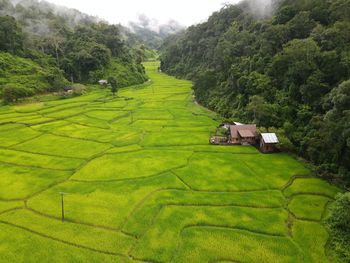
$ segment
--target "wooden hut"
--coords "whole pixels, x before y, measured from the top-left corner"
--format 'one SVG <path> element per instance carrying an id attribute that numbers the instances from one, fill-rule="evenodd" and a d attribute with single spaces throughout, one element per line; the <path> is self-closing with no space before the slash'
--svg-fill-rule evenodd
<path id="1" fill-rule="evenodd" d="M 261 135 L 260 144 L 260 148 L 261 152 L 265 153 L 269 153 L 277 151 L 276 150 L 276 146 L 279 142 L 277 135 L 274 133 L 262 133 Z"/>
<path id="2" fill-rule="evenodd" d="M 256 143 L 257 135 L 257 129 L 255 124 L 241 124 L 237 125 L 231 125 L 230 128 L 229 142 L 232 144 L 254 144 Z"/>
<path id="3" fill-rule="evenodd" d="M 73 88 L 69 86 L 65 86 L 63 89 L 64 92 L 69 94 L 72 93 L 73 93 Z"/>

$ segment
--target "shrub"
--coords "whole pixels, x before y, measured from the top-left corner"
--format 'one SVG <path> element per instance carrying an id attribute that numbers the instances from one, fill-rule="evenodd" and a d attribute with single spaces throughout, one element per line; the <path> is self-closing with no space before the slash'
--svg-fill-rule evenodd
<path id="1" fill-rule="evenodd" d="M 6 102 L 11 102 L 19 98 L 23 97 L 23 94 L 27 94 L 27 96 L 31 96 L 35 94 L 42 93 L 48 91 L 56 91 L 69 83 L 64 77 L 62 71 L 53 66 L 49 65 L 50 61 L 43 58 L 33 59 L 23 58 L 7 53 L 0 52 L 0 64 L 1 70 L 0 87 L 0 91 L 2 91 L 3 97 Z M 5 95 L 3 91 L 7 87 L 11 87 L 5 91 Z M 42 64 L 39 64 L 35 61 L 38 61 Z"/>
<path id="2" fill-rule="evenodd" d="M 73 91 L 73 95 L 78 96 L 83 95 L 86 90 L 86 86 L 82 84 L 74 84 L 72 85 Z"/>
<path id="3" fill-rule="evenodd" d="M 33 90 L 29 89 L 22 85 L 18 84 L 14 84 L 10 83 L 5 85 L 2 91 L 2 97 L 5 103 L 10 103 L 18 100 L 18 99 L 34 95 L 34 94 Z"/>
<path id="4" fill-rule="evenodd" d="M 326 221 L 331 233 L 331 245 L 334 251 L 341 260 L 345 262 L 350 262 L 350 201 L 350 192 L 343 194 L 339 194 L 336 198 L 336 200 L 331 209 L 330 214 L 327 218 Z"/>

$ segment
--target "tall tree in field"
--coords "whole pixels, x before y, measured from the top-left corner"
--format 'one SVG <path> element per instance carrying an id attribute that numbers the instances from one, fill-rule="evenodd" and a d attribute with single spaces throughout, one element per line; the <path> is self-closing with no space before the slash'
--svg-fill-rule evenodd
<path id="1" fill-rule="evenodd" d="M 108 81 L 111 86 L 111 90 L 114 97 L 116 93 L 118 88 L 117 86 L 117 82 L 115 78 L 114 77 L 110 77 L 109 76 Z"/>

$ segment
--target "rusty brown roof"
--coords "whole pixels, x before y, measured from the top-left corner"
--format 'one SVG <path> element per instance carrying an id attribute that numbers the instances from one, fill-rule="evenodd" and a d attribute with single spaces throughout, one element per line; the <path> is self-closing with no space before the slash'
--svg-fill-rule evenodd
<path id="1" fill-rule="evenodd" d="M 253 137 L 255 136 L 257 131 L 256 126 L 255 124 L 247 124 L 245 125 L 231 125 L 230 128 L 230 132 L 231 138 L 238 138 L 239 136 L 238 131 L 248 130 L 249 131 L 254 135 L 248 137 Z"/>
<path id="2" fill-rule="evenodd" d="M 255 136 L 251 130 L 238 130 L 238 132 L 240 136 L 240 137 L 244 138 L 248 138 L 255 137 Z"/>

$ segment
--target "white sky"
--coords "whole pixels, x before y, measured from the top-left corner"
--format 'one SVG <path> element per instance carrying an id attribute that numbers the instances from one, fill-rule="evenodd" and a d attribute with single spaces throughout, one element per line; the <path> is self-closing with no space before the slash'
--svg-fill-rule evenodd
<path id="1" fill-rule="evenodd" d="M 238 0 L 113 0 L 63 0 L 46 0 L 50 2 L 79 10 L 90 15 L 95 15 L 111 23 L 121 23 L 126 26 L 129 21 L 137 21 L 137 14 L 144 14 L 150 18 L 158 20 L 161 24 L 173 19 L 181 24 L 187 26 L 204 21 L 206 19 L 215 11 L 219 10 L 223 5 L 223 3 L 231 3 L 238 2 Z"/>

